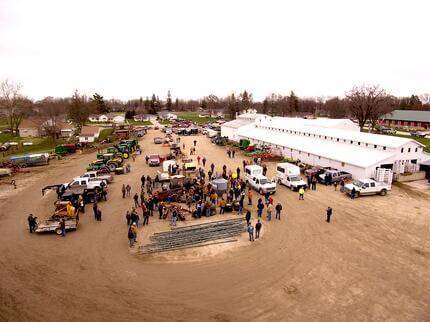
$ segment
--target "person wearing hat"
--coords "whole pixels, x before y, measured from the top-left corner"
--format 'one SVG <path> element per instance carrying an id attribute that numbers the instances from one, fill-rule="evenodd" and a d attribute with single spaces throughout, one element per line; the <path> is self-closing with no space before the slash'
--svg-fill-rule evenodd
<path id="1" fill-rule="evenodd" d="M 137 239 L 137 227 L 135 223 L 133 223 L 130 228 L 131 228 L 132 231 L 134 236 L 133 235 L 134 239 L 134 242 L 137 242 L 136 237 Z"/>
<path id="2" fill-rule="evenodd" d="M 128 237 L 129 243 L 129 247 L 133 247 L 134 245 L 135 237 L 132 227 L 130 226 L 128 230 Z"/>

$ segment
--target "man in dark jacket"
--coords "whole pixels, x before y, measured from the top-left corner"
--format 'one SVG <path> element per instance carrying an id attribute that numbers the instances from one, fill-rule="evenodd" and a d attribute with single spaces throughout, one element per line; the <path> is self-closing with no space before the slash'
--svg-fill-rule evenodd
<path id="1" fill-rule="evenodd" d="M 249 224 L 251 219 L 251 212 L 248 210 L 245 216 L 245 218 L 247 222 L 247 224 Z"/>
<path id="2" fill-rule="evenodd" d="M 278 203 L 275 208 L 276 212 L 276 214 L 275 218 L 280 220 L 281 218 L 282 205 L 279 203 Z"/>
<path id="3" fill-rule="evenodd" d="M 255 239 L 258 239 L 259 238 L 261 227 L 262 229 L 262 224 L 260 220 L 259 219 L 255 226 Z"/>
<path id="4" fill-rule="evenodd" d="M 27 219 L 28 220 L 29 230 L 30 233 L 34 232 L 35 230 L 36 225 L 36 221 L 34 217 L 33 218 L 33 214 L 30 214 Z"/>

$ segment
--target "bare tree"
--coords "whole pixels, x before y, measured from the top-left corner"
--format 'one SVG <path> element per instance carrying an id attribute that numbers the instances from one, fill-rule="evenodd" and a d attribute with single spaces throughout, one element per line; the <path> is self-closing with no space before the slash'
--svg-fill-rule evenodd
<path id="1" fill-rule="evenodd" d="M 64 110 L 64 105 L 60 101 L 55 99 L 51 97 L 47 97 L 35 104 L 40 108 L 40 116 L 41 114 L 40 123 L 40 127 L 48 137 L 49 135 L 52 139 L 54 143 L 59 136 L 61 130 L 60 125 L 62 117 L 61 116 Z"/>
<path id="2" fill-rule="evenodd" d="M 74 123 L 76 127 L 79 131 L 86 122 L 88 118 L 89 114 L 89 110 L 88 105 L 84 97 L 79 94 L 77 90 L 76 89 L 70 101 L 70 103 L 68 107 L 68 116 L 70 120 Z"/>
<path id="3" fill-rule="evenodd" d="M 18 135 L 18 128 L 24 116 L 24 97 L 20 94 L 21 86 L 10 81 L 6 79 L 0 83 L 0 105 L 4 110 L 6 115 L 8 127 L 14 135 Z"/>
<path id="4" fill-rule="evenodd" d="M 357 119 L 361 132 L 367 122 L 372 120 L 373 121 L 381 116 L 386 113 L 387 101 L 388 96 L 385 90 L 381 88 L 377 85 L 362 85 L 354 88 L 346 94 L 346 101 L 348 105 L 349 110 L 352 116 Z"/>

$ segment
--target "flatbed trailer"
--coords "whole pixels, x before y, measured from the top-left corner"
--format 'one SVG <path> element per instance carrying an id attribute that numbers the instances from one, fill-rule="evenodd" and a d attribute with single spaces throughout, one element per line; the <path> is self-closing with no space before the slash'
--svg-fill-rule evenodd
<path id="1" fill-rule="evenodd" d="M 48 219 L 48 220 L 38 223 L 35 230 L 36 233 L 43 233 L 54 232 L 59 235 L 61 234 L 60 223 L 61 219 Z M 66 231 L 75 230 L 77 229 L 78 225 L 78 220 L 75 218 L 67 218 L 69 219 L 65 219 L 65 225 Z"/>

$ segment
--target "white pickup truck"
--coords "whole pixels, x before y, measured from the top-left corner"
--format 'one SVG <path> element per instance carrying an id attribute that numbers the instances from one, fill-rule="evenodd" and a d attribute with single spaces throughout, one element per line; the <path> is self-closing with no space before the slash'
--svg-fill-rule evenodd
<path id="1" fill-rule="evenodd" d="M 80 176 L 83 178 L 90 178 L 93 182 L 94 180 L 99 181 L 104 180 L 108 183 L 111 183 L 113 180 L 113 176 L 110 174 L 104 174 L 100 173 L 97 171 L 89 171 Z"/>
<path id="2" fill-rule="evenodd" d="M 255 165 L 249 165 L 245 167 L 245 182 L 251 187 L 257 191 L 261 194 L 264 194 L 268 192 L 273 195 L 276 191 L 276 182 L 270 180 L 262 174 L 263 170 L 261 166 Z"/>
<path id="3" fill-rule="evenodd" d="M 284 185 L 292 190 L 298 190 L 301 188 L 307 189 L 307 185 L 305 181 L 304 182 L 300 176 L 300 168 L 293 164 L 286 162 L 282 163 L 278 163 L 277 166 L 276 176 L 278 183 Z"/>
<path id="4" fill-rule="evenodd" d="M 75 177 L 71 182 L 63 184 L 66 189 L 75 186 L 86 186 L 86 189 L 91 190 L 101 190 L 102 188 L 106 189 L 107 183 L 103 180 L 93 180 L 89 178 Z"/>
<path id="5" fill-rule="evenodd" d="M 344 190 L 349 196 L 354 192 L 354 197 L 358 197 L 362 195 L 368 195 L 379 194 L 384 197 L 390 189 L 391 191 L 391 186 L 384 182 L 378 182 L 374 180 L 370 179 L 359 179 L 352 181 L 354 182 L 345 185 Z"/>

